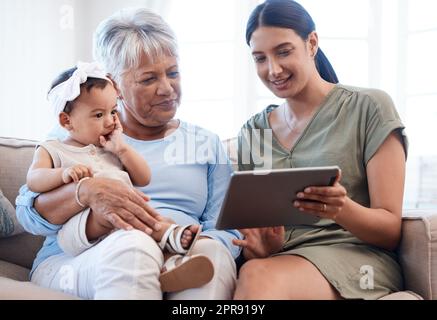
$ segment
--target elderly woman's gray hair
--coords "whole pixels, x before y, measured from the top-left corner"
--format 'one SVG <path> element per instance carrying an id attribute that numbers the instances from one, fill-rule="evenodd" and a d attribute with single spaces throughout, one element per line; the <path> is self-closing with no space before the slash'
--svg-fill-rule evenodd
<path id="1" fill-rule="evenodd" d="M 119 80 L 123 72 L 139 66 L 140 60 L 143 53 L 148 57 L 152 59 L 163 54 L 177 56 L 177 44 L 175 35 L 167 23 L 158 15 L 144 8 L 130 8 L 128 9 L 122 9 L 100 23 L 96 30 L 93 43 L 94 51 L 94 59 L 100 62 L 115 80 Z"/>

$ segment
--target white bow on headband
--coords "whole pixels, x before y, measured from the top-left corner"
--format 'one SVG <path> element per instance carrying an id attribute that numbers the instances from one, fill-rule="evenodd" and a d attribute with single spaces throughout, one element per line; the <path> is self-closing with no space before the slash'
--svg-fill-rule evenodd
<path id="1" fill-rule="evenodd" d="M 58 115 L 64 110 L 65 106 L 68 101 L 72 101 L 77 98 L 80 94 L 80 85 L 87 81 L 88 77 L 104 79 L 112 83 L 112 82 L 107 76 L 106 78 L 106 73 L 99 63 L 95 62 L 89 63 L 82 62 L 78 62 L 77 68 L 69 79 L 61 83 L 55 87 L 50 91 L 48 95 L 48 99 L 52 106 L 56 115 Z"/>

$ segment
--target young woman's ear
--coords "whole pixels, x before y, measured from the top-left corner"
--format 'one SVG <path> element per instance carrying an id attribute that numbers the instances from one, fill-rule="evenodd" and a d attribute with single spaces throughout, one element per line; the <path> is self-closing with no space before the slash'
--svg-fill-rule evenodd
<path id="1" fill-rule="evenodd" d="M 316 56 L 318 49 L 318 36 L 316 32 L 314 31 L 310 33 L 308 37 L 308 42 L 310 53 L 313 58 Z"/>
<path id="2" fill-rule="evenodd" d="M 62 111 L 59 115 L 59 122 L 62 127 L 69 131 L 73 129 L 73 128 L 70 117 L 67 113 L 63 112 Z"/>

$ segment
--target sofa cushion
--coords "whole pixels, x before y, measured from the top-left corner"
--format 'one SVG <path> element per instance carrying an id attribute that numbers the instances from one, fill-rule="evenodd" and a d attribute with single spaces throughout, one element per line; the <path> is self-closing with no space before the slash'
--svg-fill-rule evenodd
<path id="1" fill-rule="evenodd" d="M 0 188 L 3 192 L 4 196 L 9 200 L 11 205 L 14 206 L 19 189 L 25 183 L 28 168 L 32 161 L 36 141 L 0 137 Z M 30 268 L 36 255 L 42 244 L 43 238 L 31 235 L 26 233 L 24 233 L 14 236 L 0 239 L 0 259 L 26 268 Z"/>
<path id="2" fill-rule="evenodd" d="M 0 188 L 0 238 L 5 237 L 12 236 L 24 232 L 23 227 L 18 223 L 14 206 L 10 202 L 3 194 Z"/>
<path id="3" fill-rule="evenodd" d="M 403 215 L 402 234 L 402 238 L 399 250 L 399 259 L 402 266 L 404 275 L 405 287 L 414 292 L 420 295 L 425 299 L 437 299 L 437 276 L 436 272 L 437 268 L 437 216 L 434 210 L 424 210 L 416 209 L 411 211 L 405 210 Z"/>
<path id="4" fill-rule="evenodd" d="M 396 292 L 383 297 L 378 300 L 423 300 L 423 298 L 411 291 L 399 291 L 401 292 Z"/>
<path id="5" fill-rule="evenodd" d="M 0 260 L 0 277 L 4 277 L 20 281 L 28 281 L 29 279 L 29 274 L 30 270 L 21 266 L 4 261 Z"/>
<path id="6" fill-rule="evenodd" d="M 25 183 L 28 169 L 32 161 L 36 141 L 7 138 L 0 138 L 0 188 L 12 204 L 14 204 L 20 187 Z"/>
<path id="7" fill-rule="evenodd" d="M 41 247 L 44 239 L 44 237 L 39 236 L 35 236 L 28 233 L 23 233 L 12 237 L 4 238 L 0 238 L 0 259 L 11 263 L 19 265 L 28 269 L 30 269 L 32 265 L 37 253 Z"/>
<path id="8" fill-rule="evenodd" d="M 3 288 L 0 291 L 0 300 L 74 300 L 78 298 L 63 293 L 48 289 L 36 286 L 30 282 L 22 282 L 0 277 L 0 288 Z"/>

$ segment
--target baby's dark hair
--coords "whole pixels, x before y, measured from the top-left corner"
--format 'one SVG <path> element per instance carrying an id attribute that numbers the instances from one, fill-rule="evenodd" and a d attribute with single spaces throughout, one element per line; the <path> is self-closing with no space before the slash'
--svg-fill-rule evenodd
<path id="1" fill-rule="evenodd" d="M 81 89 L 84 88 L 89 92 L 92 88 L 96 88 L 103 89 L 106 87 L 109 82 L 107 80 L 99 78 L 88 77 L 86 81 L 80 85 Z M 74 67 L 66 70 L 56 77 L 56 78 L 52 83 L 49 92 L 55 87 L 71 78 L 73 74 L 77 69 L 77 67 Z M 77 98 L 75 100 L 67 102 L 63 110 L 67 114 L 71 112 L 74 105 L 74 102 Z"/>

